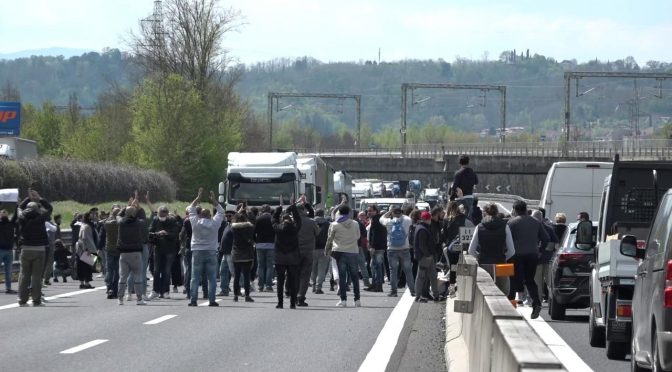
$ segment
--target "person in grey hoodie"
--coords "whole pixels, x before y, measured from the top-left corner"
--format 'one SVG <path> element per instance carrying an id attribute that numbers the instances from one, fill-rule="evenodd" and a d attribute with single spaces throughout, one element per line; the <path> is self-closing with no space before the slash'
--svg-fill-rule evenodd
<path id="1" fill-rule="evenodd" d="M 301 217 L 301 227 L 298 234 L 299 250 L 300 259 L 299 268 L 299 284 L 297 300 L 297 306 L 302 307 L 309 306 L 305 301 L 307 291 L 310 283 L 311 271 L 313 264 L 313 256 L 315 249 L 315 242 L 319 232 L 318 226 L 313 219 L 314 212 L 310 203 L 305 202 L 305 196 L 302 196 L 297 208 Z"/>
<path id="2" fill-rule="evenodd" d="M 532 305 L 533 309 L 531 319 L 537 319 L 542 308 L 538 288 L 534 280 L 540 254 L 540 247 L 546 247 L 549 241 L 548 233 L 542 224 L 531 216 L 527 214 L 527 204 L 523 201 L 516 201 L 513 205 L 514 212 L 516 216 L 508 221 L 508 225 L 511 231 L 515 249 L 515 254 L 513 258 L 514 264 L 514 276 L 511 282 L 511 288 L 509 292 L 509 300 L 515 299 L 515 293 L 523 290 L 523 285 L 526 287 L 529 295 L 532 299 Z"/>
<path id="3" fill-rule="evenodd" d="M 339 290 L 340 300 L 336 306 L 341 307 L 347 307 L 347 276 L 350 275 L 353 285 L 355 307 L 361 307 L 358 266 L 359 252 L 358 241 L 360 237 L 359 223 L 350 218 L 351 209 L 347 204 L 341 204 L 338 208 L 338 214 L 335 221 L 331 223 L 328 234 L 327 244 L 325 251 L 325 255 L 330 255 L 336 259 L 339 275 Z"/>

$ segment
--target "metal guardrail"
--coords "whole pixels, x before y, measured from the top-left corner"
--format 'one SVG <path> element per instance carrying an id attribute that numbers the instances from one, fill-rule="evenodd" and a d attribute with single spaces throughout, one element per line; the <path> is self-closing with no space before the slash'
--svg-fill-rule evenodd
<path id="1" fill-rule="evenodd" d="M 633 140 L 609 141 L 581 141 L 571 142 L 566 146 L 564 142 L 508 142 L 504 144 L 495 142 L 471 143 L 415 144 L 407 145 L 403 155 L 400 148 L 344 149 L 293 149 L 299 153 L 314 153 L 327 156 L 376 157 L 441 158 L 445 155 L 458 155 L 463 154 L 489 156 L 538 157 L 594 158 L 599 159 L 612 159 L 617 152 L 623 160 L 663 160 L 672 159 L 672 140 L 664 139 L 631 139 Z M 562 156 L 566 147 L 568 155 Z"/>

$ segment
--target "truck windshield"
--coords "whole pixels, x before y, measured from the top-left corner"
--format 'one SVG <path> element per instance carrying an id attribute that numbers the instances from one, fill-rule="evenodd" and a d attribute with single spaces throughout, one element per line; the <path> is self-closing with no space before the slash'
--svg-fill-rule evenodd
<path id="1" fill-rule="evenodd" d="M 229 200 L 232 204 L 236 204 L 240 202 L 247 201 L 249 205 L 261 205 L 265 204 L 278 205 L 281 193 L 283 197 L 283 202 L 286 206 L 290 200 L 291 194 L 295 192 L 294 185 L 294 181 L 280 183 L 248 183 L 232 182 L 230 187 Z"/>

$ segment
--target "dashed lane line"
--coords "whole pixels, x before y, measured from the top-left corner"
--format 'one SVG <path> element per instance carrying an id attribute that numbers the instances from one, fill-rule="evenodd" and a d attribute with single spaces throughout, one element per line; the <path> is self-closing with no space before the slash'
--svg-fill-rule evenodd
<path id="1" fill-rule="evenodd" d="M 145 325 L 155 325 L 163 322 L 170 319 L 177 317 L 177 315 L 167 315 L 142 323 Z"/>
<path id="2" fill-rule="evenodd" d="M 48 301 L 56 299 L 74 296 L 82 294 L 89 293 L 101 290 L 106 289 L 105 285 L 91 289 L 87 289 L 81 290 L 46 297 L 44 298 Z M 20 307 L 18 303 L 0 306 L 0 310 L 3 310 Z M 31 299 L 28 303 L 29 305 L 33 303 Z"/>
<path id="3" fill-rule="evenodd" d="M 563 365 L 569 372 L 582 371 L 593 371 L 562 338 L 542 317 L 535 319 L 530 319 L 532 309 L 528 307 L 520 307 L 516 309 L 525 319 Z"/>
<path id="4" fill-rule="evenodd" d="M 110 340 L 101 339 L 97 339 L 74 347 L 60 352 L 60 354 L 73 354 L 96 346 L 109 341 Z"/>
<path id="5" fill-rule="evenodd" d="M 393 310 L 380 333 L 376 341 L 358 370 L 360 372 L 384 372 L 388 365 L 396 347 L 407 317 L 410 310 L 413 304 L 414 298 L 410 295 L 410 291 L 406 290 Z"/>

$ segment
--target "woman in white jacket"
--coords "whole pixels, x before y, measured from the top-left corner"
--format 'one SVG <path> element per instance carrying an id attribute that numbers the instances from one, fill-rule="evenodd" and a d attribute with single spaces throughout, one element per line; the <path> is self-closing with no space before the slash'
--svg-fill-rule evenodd
<path id="1" fill-rule="evenodd" d="M 339 273 L 339 290 L 340 300 L 337 304 L 338 307 L 347 307 L 346 298 L 347 277 L 348 273 L 352 279 L 354 293 L 355 307 L 361 307 L 360 295 L 358 265 L 359 251 L 358 241 L 360 237 L 359 223 L 350 218 L 351 211 L 349 205 L 341 204 L 338 209 L 335 221 L 330 224 L 325 253 L 336 259 Z"/>

